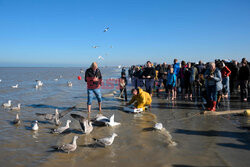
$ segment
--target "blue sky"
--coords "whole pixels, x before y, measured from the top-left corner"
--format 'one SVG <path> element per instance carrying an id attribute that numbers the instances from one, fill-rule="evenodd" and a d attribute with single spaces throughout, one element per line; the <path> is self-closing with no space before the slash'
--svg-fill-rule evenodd
<path id="1" fill-rule="evenodd" d="M 239 60 L 243 57 L 250 59 L 250 0 L 154 0 L 104 0 L 0 0 L 0 66 L 88 66 L 92 61 L 96 61 L 101 65 L 117 65 L 142 64 L 149 60 L 160 63 L 165 61 L 171 64 L 174 58 L 181 60 L 191 61 L 195 62 L 201 59 L 205 61 L 211 61 L 216 58 L 225 59 L 234 59 Z M 110 27 L 109 31 L 103 32 L 106 27 Z M 98 60 L 98 56 L 104 57 L 104 60 Z M 98 45 L 100 48 L 92 48 L 93 45 Z"/>

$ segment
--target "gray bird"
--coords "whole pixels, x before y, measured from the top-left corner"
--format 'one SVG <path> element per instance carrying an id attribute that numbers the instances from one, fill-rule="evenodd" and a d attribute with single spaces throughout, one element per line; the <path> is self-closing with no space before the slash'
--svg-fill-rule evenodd
<path id="1" fill-rule="evenodd" d="M 71 123 L 71 120 L 67 120 L 66 125 L 64 127 L 60 127 L 56 129 L 54 129 L 53 128 L 52 133 L 56 133 L 59 134 L 63 132 L 69 128 L 69 123 Z"/>
<path id="2" fill-rule="evenodd" d="M 75 151 L 77 147 L 76 141 L 78 138 L 78 136 L 74 136 L 73 139 L 72 143 L 68 144 L 64 144 L 61 146 L 53 146 L 51 147 L 57 150 L 60 150 L 68 153 L 71 152 Z"/>
<path id="3" fill-rule="evenodd" d="M 72 117 L 77 120 L 79 121 L 81 127 L 84 134 L 90 134 L 93 130 L 92 122 L 80 115 L 75 114 L 71 114 L 71 118 Z"/>
<path id="4" fill-rule="evenodd" d="M 15 120 L 13 120 L 13 124 L 18 125 L 22 122 L 20 121 L 18 113 L 17 112 Z"/>
<path id="5" fill-rule="evenodd" d="M 106 32 L 109 30 L 109 27 L 108 27 L 103 31 Z"/>
<path id="6" fill-rule="evenodd" d="M 112 136 L 108 137 L 107 137 L 100 139 L 93 138 L 94 141 L 98 144 L 105 147 L 106 146 L 108 146 L 112 144 L 114 140 L 115 137 L 118 136 L 116 133 L 113 133 Z"/>
<path id="7" fill-rule="evenodd" d="M 42 117 L 46 120 L 50 120 L 50 121 L 55 119 L 56 115 L 60 114 L 58 113 L 58 109 L 56 109 L 55 112 L 55 114 L 43 113 L 36 113 L 37 116 L 44 116 Z"/>

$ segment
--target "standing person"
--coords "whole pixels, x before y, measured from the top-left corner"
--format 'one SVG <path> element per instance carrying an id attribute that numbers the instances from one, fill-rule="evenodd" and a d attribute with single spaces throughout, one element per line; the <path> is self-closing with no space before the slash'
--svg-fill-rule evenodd
<path id="1" fill-rule="evenodd" d="M 250 73 L 249 70 L 250 70 L 247 64 L 247 61 L 243 61 L 242 64 L 242 66 L 239 71 L 239 75 L 240 87 L 241 95 L 241 99 L 243 102 L 247 102 L 248 92 L 248 81 Z"/>
<path id="2" fill-rule="evenodd" d="M 177 96 L 177 91 L 179 90 L 180 82 L 179 71 L 180 73 L 180 63 L 178 63 L 178 59 L 174 59 L 173 70 L 174 68 L 174 73 L 176 77 L 176 85 L 175 83 L 176 86 L 174 88 L 174 96 L 173 94 L 175 100 Z"/>
<path id="3" fill-rule="evenodd" d="M 186 70 L 187 66 L 185 61 L 183 60 L 181 63 L 181 68 L 179 73 L 180 81 L 181 90 L 182 94 L 182 99 L 184 97 L 185 91 L 185 85 L 184 74 Z"/>
<path id="4" fill-rule="evenodd" d="M 222 79 L 222 83 L 224 91 L 222 97 L 225 96 L 223 97 L 228 98 L 228 94 L 230 93 L 229 84 L 229 77 L 231 73 L 231 70 L 227 67 L 223 61 L 219 64 L 221 64 L 220 68 L 221 70 Z"/>
<path id="5" fill-rule="evenodd" d="M 196 96 L 198 91 L 197 90 L 197 86 L 198 88 L 197 84 L 198 76 L 198 70 L 193 63 L 192 65 L 191 63 L 191 71 L 190 80 L 192 95 L 195 96 Z M 192 97 L 189 98 L 192 100 Z"/>
<path id="6" fill-rule="evenodd" d="M 167 75 L 167 84 L 166 82 L 168 94 L 168 99 L 170 99 L 170 94 L 172 94 L 172 99 L 170 100 L 174 100 L 175 99 L 174 95 L 176 84 L 176 76 L 174 72 L 174 68 L 172 67 L 171 66 L 169 73 Z"/>
<path id="7" fill-rule="evenodd" d="M 87 82 L 87 90 L 88 98 L 87 105 L 88 113 L 92 112 L 91 111 L 91 106 L 93 98 L 93 95 L 94 93 L 98 101 L 99 111 L 101 114 L 101 107 L 102 97 L 100 89 L 101 84 L 102 80 L 102 76 L 100 71 L 96 62 L 94 62 L 90 65 L 92 66 L 86 70 L 85 75 L 85 82 Z"/>
<path id="8" fill-rule="evenodd" d="M 217 95 L 218 90 L 221 90 L 222 88 L 222 82 L 221 84 L 222 79 L 220 70 L 217 68 L 216 67 L 214 62 L 213 62 L 209 64 L 209 67 L 204 74 L 206 80 L 207 96 L 207 104 L 208 110 L 212 111 L 216 111 Z"/>
<path id="9" fill-rule="evenodd" d="M 189 63 L 191 62 L 187 63 L 187 68 L 185 68 L 184 75 L 185 91 L 185 99 L 188 99 L 189 96 L 190 100 L 192 100 L 192 90 L 190 81 L 191 73 L 191 63 Z"/>
<path id="10" fill-rule="evenodd" d="M 147 67 L 145 68 L 144 69 L 142 76 L 143 79 L 145 79 L 146 92 L 148 92 L 151 96 L 152 98 L 152 90 L 154 82 L 154 79 L 156 75 L 155 69 L 152 67 L 152 63 L 149 61 L 147 61 Z"/>
<path id="11" fill-rule="evenodd" d="M 158 97 L 159 93 L 159 89 L 162 83 L 164 84 L 165 91 L 167 94 L 166 80 L 167 82 L 167 65 L 165 61 L 160 67 L 159 70 L 158 75 L 158 79 L 157 94 Z"/>
<path id="12" fill-rule="evenodd" d="M 238 84 L 238 81 L 239 69 L 237 61 L 233 60 L 232 63 L 230 70 L 231 70 L 230 81 L 230 93 L 233 94 Z"/>
<path id="13" fill-rule="evenodd" d="M 135 72 L 133 74 L 134 80 L 134 84 L 135 82 L 134 86 L 137 90 L 138 87 L 142 87 L 143 86 L 143 82 L 141 78 L 142 78 L 142 69 L 141 71 L 140 67 L 136 66 L 135 68 Z"/>
<path id="14" fill-rule="evenodd" d="M 126 90 L 127 81 L 125 72 L 122 72 L 121 74 L 121 78 L 119 79 L 120 91 L 120 97 L 123 98 L 124 98 L 123 93 L 125 96 L 125 101 L 127 101 L 127 88 Z"/>

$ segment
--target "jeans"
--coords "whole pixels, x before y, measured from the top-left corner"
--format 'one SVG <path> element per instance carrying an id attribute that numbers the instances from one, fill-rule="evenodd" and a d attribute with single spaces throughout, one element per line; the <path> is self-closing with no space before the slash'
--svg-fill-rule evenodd
<path id="1" fill-rule="evenodd" d="M 222 79 L 223 89 L 224 87 L 225 94 L 229 94 L 230 90 L 229 87 L 230 89 L 229 84 L 229 77 L 226 77 Z"/>
<path id="2" fill-rule="evenodd" d="M 211 85 L 213 86 L 207 86 L 207 99 L 213 101 L 217 101 L 217 92 L 216 85 Z"/>
<path id="3" fill-rule="evenodd" d="M 98 102 L 102 102 L 102 97 L 100 89 L 88 89 L 87 91 L 88 95 L 88 98 L 87 105 L 91 105 L 92 103 L 92 102 L 94 95 L 94 93 L 96 97 L 98 101 Z"/>
<path id="4" fill-rule="evenodd" d="M 147 93 L 152 94 L 152 90 L 154 82 L 154 79 L 145 79 L 146 92 L 149 92 Z"/>

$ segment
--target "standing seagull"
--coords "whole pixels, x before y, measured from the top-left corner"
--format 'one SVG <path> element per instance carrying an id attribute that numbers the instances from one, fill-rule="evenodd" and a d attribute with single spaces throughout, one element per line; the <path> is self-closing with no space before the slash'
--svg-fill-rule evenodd
<path id="1" fill-rule="evenodd" d="M 38 121 L 36 119 L 35 122 L 31 124 L 31 127 L 33 131 L 37 131 L 39 129 L 38 125 Z"/>
<path id="2" fill-rule="evenodd" d="M 80 115 L 75 114 L 71 114 L 71 118 L 72 117 L 77 120 L 79 121 L 81 127 L 84 134 L 89 134 L 91 133 L 93 129 L 92 122 Z"/>
<path id="3" fill-rule="evenodd" d="M 59 119 L 59 115 L 58 110 L 57 108 L 55 111 L 54 121 L 56 126 L 59 126 L 61 123 Z"/>
<path id="4" fill-rule="evenodd" d="M 4 103 L 1 105 L 5 108 L 10 108 L 11 106 L 11 100 L 8 100 L 8 103 Z"/>
<path id="5" fill-rule="evenodd" d="M 109 27 L 108 27 L 103 31 L 106 32 L 109 30 Z"/>
<path id="6" fill-rule="evenodd" d="M 73 85 L 71 81 L 68 81 L 67 84 L 69 87 L 72 87 Z"/>
<path id="7" fill-rule="evenodd" d="M 16 86 L 12 86 L 12 88 L 18 88 L 18 84 L 14 85 Z"/>
<path id="8" fill-rule="evenodd" d="M 71 120 L 67 120 L 66 125 L 64 127 L 60 127 L 56 129 L 53 130 L 52 133 L 56 133 L 59 134 L 63 132 L 69 128 L 69 123 L 71 123 Z"/>
<path id="9" fill-rule="evenodd" d="M 19 125 L 21 121 L 20 121 L 18 113 L 16 114 L 16 118 L 17 119 L 13 120 L 13 124 L 18 125 Z"/>
<path id="10" fill-rule="evenodd" d="M 114 140 L 115 137 L 118 136 L 116 133 L 113 133 L 112 136 L 100 139 L 93 138 L 94 141 L 98 144 L 105 147 L 106 146 L 108 146 L 112 144 Z"/>
<path id="11" fill-rule="evenodd" d="M 18 105 L 15 107 L 11 107 L 11 110 L 20 110 L 21 108 L 21 104 L 19 102 Z"/>
<path id="12" fill-rule="evenodd" d="M 64 144 L 61 146 L 53 146 L 51 147 L 57 150 L 61 150 L 68 153 L 71 152 L 75 151 L 77 147 L 76 141 L 78 138 L 78 136 L 74 136 L 73 139 L 73 140 L 71 144 Z"/>

